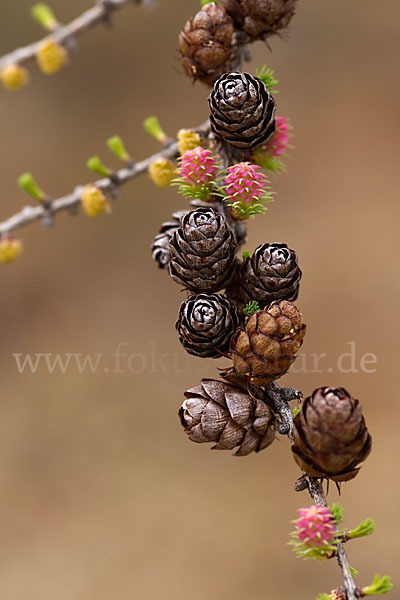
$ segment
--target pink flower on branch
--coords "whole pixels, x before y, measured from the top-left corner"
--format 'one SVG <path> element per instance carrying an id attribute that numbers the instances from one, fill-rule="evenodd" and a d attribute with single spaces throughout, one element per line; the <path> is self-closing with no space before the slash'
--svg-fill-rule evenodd
<path id="1" fill-rule="evenodd" d="M 244 219 L 248 218 L 253 215 L 265 212 L 266 208 L 265 203 L 273 201 L 272 193 L 268 188 L 268 182 L 265 176 L 260 171 L 260 166 L 247 162 L 241 162 L 228 168 L 228 174 L 225 178 L 225 195 L 224 200 L 231 206 L 236 217 Z"/>
<path id="2" fill-rule="evenodd" d="M 307 508 L 299 509 L 299 517 L 295 522 L 298 535 L 299 541 L 308 546 L 315 546 L 320 548 L 324 545 L 331 543 L 336 534 L 335 522 L 332 513 L 328 508 L 321 506 L 314 505 Z"/>
<path id="3" fill-rule="evenodd" d="M 196 147 L 195 149 L 186 151 L 182 156 L 180 170 L 180 175 L 184 182 L 195 186 L 208 185 L 214 181 L 217 175 L 219 169 L 216 161 L 216 157 L 212 155 L 210 150 L 200 147 Z"/>

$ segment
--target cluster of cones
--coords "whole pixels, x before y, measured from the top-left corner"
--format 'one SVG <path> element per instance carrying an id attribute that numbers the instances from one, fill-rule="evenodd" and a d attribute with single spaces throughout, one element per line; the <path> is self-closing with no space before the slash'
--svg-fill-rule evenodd
<path id="1" fill-rule="evenodd" d="M 181 421 L 190 439 L 196 442 L 213 442 L 215 449 L 237 449 L 236 454 L 242 456 L 265 449 L 274 441 L 279 422 L 275 409 L 268 400 L 268 387 L 285 374 L 293 363 L 302 344 L 306 328 L 300 312 L 293 302 L 298 296 L 301 273 L 295 252 L 284 243 L 264 243 L 242 261 L 238 257 L 238 240 L 224 213 L 222 202 L 219 213 L 213 203 L 213 208 L 205 205 L 176 215 L 174 220 L 163 226 L 152 250 L 161 267 L 168 267 L 171 277 L 187 291 L 188 297 L 180 306 L 176 326 L 180 343 L 189 354 L 205 358 L 231 358 L 232 364 L 221 380 L 205 379 L 198 386 L 187 390 L 180 412 Z M 328 477 L 338 482 L 350 479 L 358 473 L 358 465 L 369 453 L 371 442 L 361 411 L 361 404 L 342 389 L 320 388 L 304 401 L 294 421 L 295 443 L 292 447 L 294 458 L 304 472 L 317 477 Z M 160 235 L 168 237 L 168 249 L 159 245 Z"/>
<path id="2" fill-rule="evenodd" d="M 175 213 L 170 221 L 163 224 L 152 245 L 153 257 L 187 293 L 187 298 L 180 306 L 176 327 L 181 345 L 190 354 L 204 358 L 228 358 L 233 364 L 223 372 L 220 380 L 205 379 L 197 386 L 187 390 L 179 413 L 183 427 L 193 442 L 213 442 L 215 449 L 235 449 L 239 456 L 261 451 L 273 442 L 277 432 L 288 433 L 281 407 L 287 405 L 287 400 L 300 396 L 276 385 L 276 380 L 286 374 L 295 360 L 303 341 L 306 329 L 301 313 L 294 303 L 298 297 L 301 273 L 295 251 L 284 243 L 264 243 L 240 258 L 239 249 L 246 239 L 246 226 L 221 195 L 207 193 L 202 199 L 193 195 L 191 208 Z M 232 164 L 236 152 L 246 152 L 271 138 L 275 130 L 275 101 L 262 81 L 248 73 L 224 72 L 232 59 L 233 36 L 248 40 L 263 39 L 287 26 L 294 11 L 295 0 L 222 0 L 221 4 L 208 3 L 188 22 L 180 39 L 183 62 L 188 74 L 214 84 L 209 98 L 211 137 L 224 163 Z M 339 483 L 353 478 L 370 450 L 371 440 L 362 415 L 360 403 L 343 389 L 319 388 L 303 402 L 294 420 L 292 454 L 303 472 L 314 477 L 327 477 Z M 203 169 L 203 192 L 214 174 L 208 151 L 200 150 L 193 165 L 193 173 Z M 232 176 L 227 185 L 243 187 L 248 162 L 242 162 L 239 178 Z M 210 69 L 211 57 L 221 56 L 221 62 Z M 258 185 L 253 168 L 253 179 L 245 189 Z"/>
<path id="3" fill-rule="evenodd" d="M 287 28 L 294 14 L 297 0 L 222 0 L 217 4 L 213 2 L 206 3 L 194 17 L 188 20 L 179 36 L 179 45 L 183 67 L 187 76 L 193 80 L 198 80 L 207 85 L 212 85 L 219 76 L 224 73 L 237 70 L 241 62 L 244 45 L 257 40 L 266 40 L 272 35 L 280 33 Z"/>
<path id="4" fill-rule="evenodd" d="M 274 408 L 268 400 L 268 386 L 286 373 L 295 360 L 302 343 L 306 328 L 300 312 L 292 301 L 297 298 L 301 274 L 296 255 L 286 244 L 263 244 L 242 262 L 237 257 L 237 241 L 224 216 L 208 207 L 200 207 L 183 215 L 170 240 L 169 272 L 172 278 L 187 290 L 189 296 L 180 306 L 176 326 L 181 344 L 188 353 L 200 357 L 216 358 L 225 357 L 232 359 L 232 367 L 225 372 L 225 380 L 204 379 L 199 386 L 187 390 L 180 412 L 181 421 L 190 439 L 196 442 L 213 442 L 215 449 L 237 449 L 236 454 L 242 456 L 265 449 L 274 441 L 279 421 Z M 328 477 L 338 483 L 353 478 L 358 472 L 358 465 L 369 453 L 371 442 L 361 411 L 361 405 L 343 389 L 320 388 L 305 400 L 294 422 L 295 443 L 292 447 L 294 458 L 304 472 L 317 477 Z M 248 299 L 257 300 L 256 309 L 248 318 L 243 309 L 249 305 Z"/>

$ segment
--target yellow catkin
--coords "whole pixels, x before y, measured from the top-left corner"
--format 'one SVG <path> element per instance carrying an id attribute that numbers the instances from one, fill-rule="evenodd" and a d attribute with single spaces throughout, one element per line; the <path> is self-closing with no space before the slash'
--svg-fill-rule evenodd
<path id="1" fill-rule="evenodd" d="M 0 74 L 1 80 L 4 87 L 8 90 L 12 91 L 17 90 L 29 83 L 29 74 L 27 70 L 16 63 L 7 66 L 3 68 Z"/>
<path id="2" fill-rule="evenodd" d="M 47 38 L 41 42 L 38 48 L 36 55 L 39 66 L 42 71 L 47 74 L 53 74 L 60 70 L 61 67 L 67 62 L 68 54 L 66 49 L 51 38 Z"/>
<path id="3" fill-rule="evenodd" d="M 175 168 L 173 164 L 169 159 L 163 158 L 159 158 L 151 163 L 149 167 L 149 174 L 151 179 L 157 186 L 165 188 L 170 186 L 172 181 L 176 174 Z"/>
<path id="4" fill-rule="evenodd" d="M 99 188 L 91 184 L 84 187 L 81 196 L 81 202 L 84 210 L 88 217 L 95 217 L 97 216 L 109 208 L 107 200 L 103 192 Z"/>
<path id="5" fill-rule="evenodd" d="M 2 239 L 0 242 L 0 263 L 7 264 L 5 263 L 10 263 L 17 259 L 23 250 L 22 242 L 20 240 L 12 239 Z"/>
<path id="6" fill-rule="evenodd" d="M 179 152 L 182 155 L 187 151 L 203 145 L 201 136 L 193 130 L 187 129 L 181 129 L 177 135 L 178 146 Z"/>

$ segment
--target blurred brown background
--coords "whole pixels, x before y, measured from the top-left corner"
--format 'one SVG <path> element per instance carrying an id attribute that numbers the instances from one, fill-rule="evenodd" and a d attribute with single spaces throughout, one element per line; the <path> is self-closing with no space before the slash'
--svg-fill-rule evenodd
<path id="1" fill-rule="evenodd" d="M 188 442 L 176 417 L 183 391 L 205 376 L 215 376 L 220 363 L 187 357 L 177 342 L 174 324 L 181 295 L 178 287 L 153 265 L 148 247 L 161 222 L 184 204 L 174 191 L 161 191 L 144 176 L 125 187 L 111 215 L 92 220 L 60 214 L 54 230 L 42 231 L 38 223 L 20 232 L 26 252 L 15 265 L 1 268 L 0 537 L 0 598 L 11 600 L 203 599 L 220 600 L 252 599 L 309 600 L 341 583 L 336 564 L 300 563 L 286 544 L 297 509 L 310 503 L 305 493 L 296 495 L 292 490 L 298 472 L 284 438 L 261 454 L 239 459 Z M 304 274 L 299 303 L 309 327 L 304 347 L 308 372 L 291 373 L 283 380 L 309 393 L 320 385 L 344 385 L 363 401 L 367 421 L 374 437 L 374 450 L 357 479 L 342 488 L 348 526 L 370 515 L 376 519 L 377 531 L 371 538 L 349 544 L 350 562 L 360 570 L 359 583 L 368 584 L 375 573 L 390 573 L 397 582 L 399 553 L 398 404 L 398 241 L 399 199 L 400 5 L 398 0 L 303 0 L 287 41 L 272 40 L 272 53 L 261 43 L 255 45 L 249 71 L 266 64 L 274 68 L 280 81 L 279 113 L 292 119 L 296 135 L 289 175 L 276 178 L 277 202 L 251 225 L 248 249 L 267 241 L 285 241 L 297 251 Z M 186 19 L 198 9 L 198 1 L 160 0 L 154 12 L 130 6 L 117 14 L 112 32 L 99 27 L 83 36 L 69 68 L 50 78 L 31 68 L 32 85 L 17 94 L 0 93 L 1 129 L 1 219 L 18 210 L 28 199 L 15 185 L 16 176 L 29 169 L 47 191 L 56 197 L 91 179 L 84 162 L 95 153 L 116 167 L 105 146 L 106 138 L 118 132 L 138 160 L 157 150 L 156 142 L 143 133 L 142 119 L 155 112 L 168 132 L 201 123 L 207 116 L 206 87 L 188 85 L 178 66 L 177 34 Z M 37 38 L 41 33 L 29 17 L 30 0 L 2 0 L 0 6 L 0 54 Z M 80 374 L 75 365 L 49 373 L 42 363 L 36 374 L 19 374 L 13 353 L 61 353 L 104 354 L 98 372 Z M 357 370 L 364 353 L 377 356 L 376 372 L 340 373 L 336 359 L 348 350 L 354 341 Z M 61 21 L 67 21 L 90 5 L 89 0 L 51 0 Z M 116 347 L 126 341 L 120 351 L 132 356 L 130 372 L 122 356 L 120 373 L 114 373 Z M 312 373 L 312 353 L 327 353 L 318 373 Z M 334 488 L 328 499 L 338 500 Z"/>

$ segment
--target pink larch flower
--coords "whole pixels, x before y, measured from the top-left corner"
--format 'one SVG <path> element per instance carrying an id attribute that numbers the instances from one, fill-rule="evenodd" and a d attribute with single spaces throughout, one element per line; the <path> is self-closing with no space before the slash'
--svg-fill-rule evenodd
<path id="1" fill-rule="evenodd" d="M 261 168 L 249 162 L 241 162 L 228 168 L 228 174 L 225 179 L 226 188 L 225 186 L 226 195 L 225 200 L 232 202 L 252 202 L 261 200 L 265 195 L 264 184 L 265 186 L 265 179 L 263 175 L 257 171 Z"/>
<path id="2" fill-rule="evenodd" d="M 314 505 L 307 508 L 299 509 L 299 517 L 296 521 L 296 528 L 298 533 L 298 537 L 301 542 L 308 546 L 320 547 L 326 544 L 330 544 L 333 538 L 336 534 L 335 522 L 332 514 L 328 508 Z"/>
<path id="3" fill-rule="evenodd" d="M 208 185 L 216 178 L 218 171 L 218 166 L 216 163 L 216 157 L 212 155 L 210 150 L 201 147 L 197 147 L 192 150 L 186 151 L 182 156 L 180 170 L 180 175 L 185 182 L 195 186 Z"/>
<path id="4" fill-rule="evenodd" d="M 287 151 L 289 143 L 289 120 L 284 117 L 276 117 L 276 128 L 275 132 L 269 140 L 262 147 L 263 151 L 274 157 L 278 157 Z"/>

